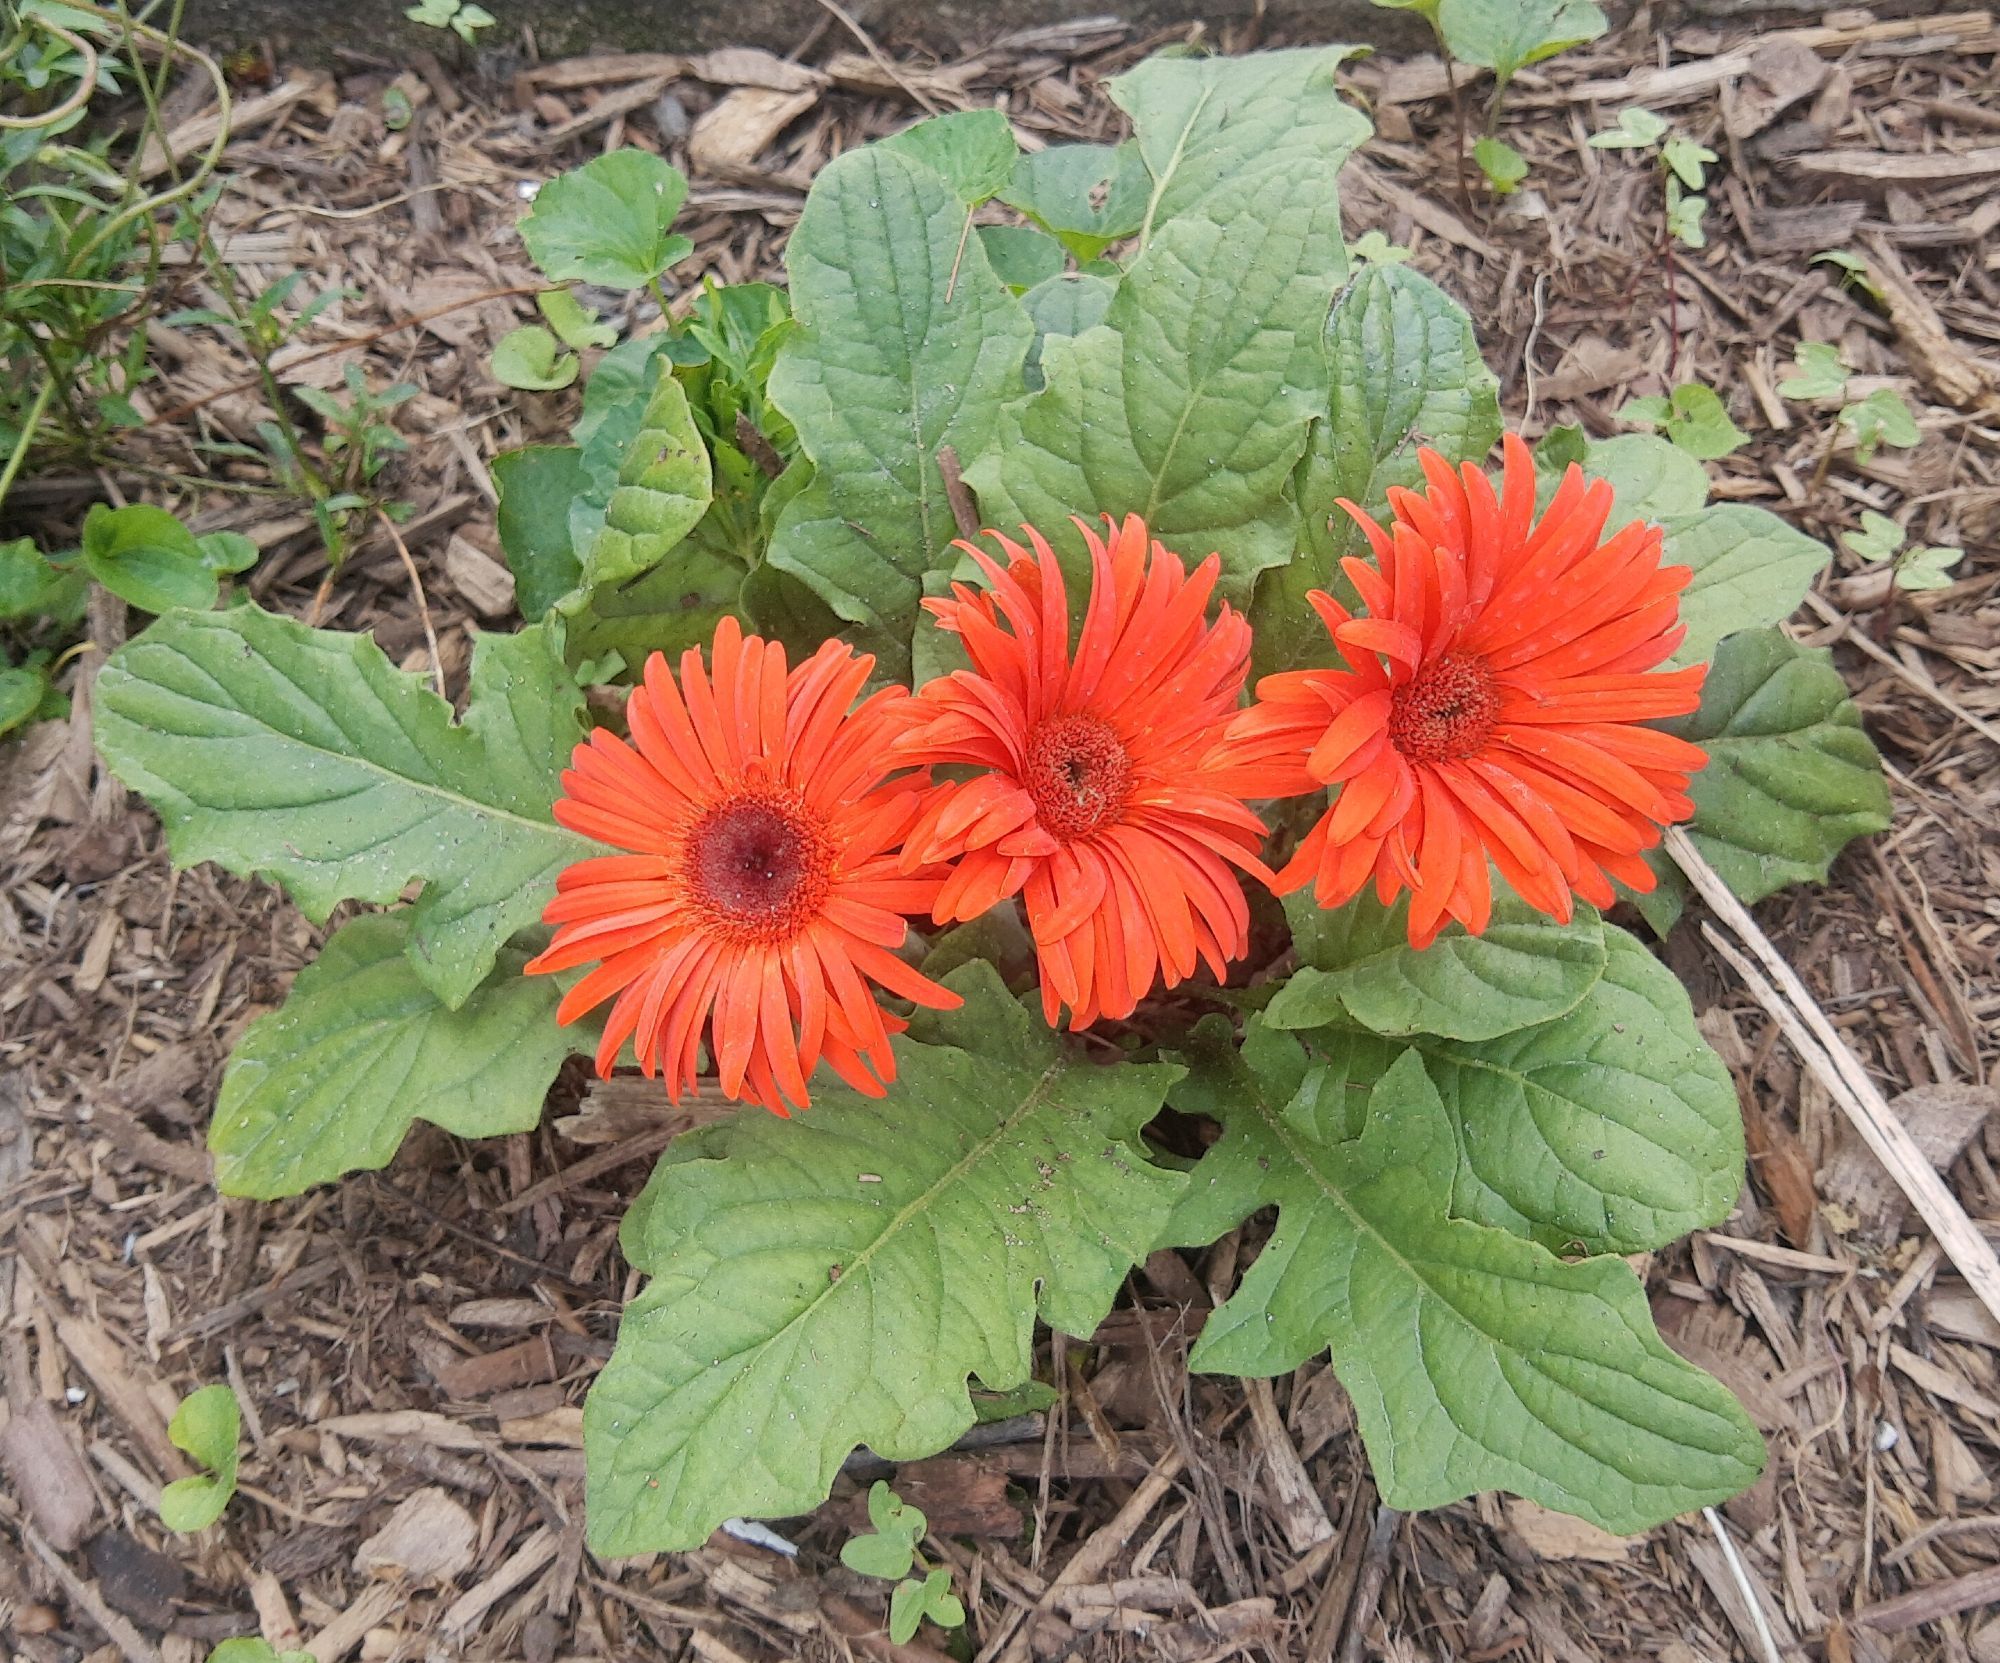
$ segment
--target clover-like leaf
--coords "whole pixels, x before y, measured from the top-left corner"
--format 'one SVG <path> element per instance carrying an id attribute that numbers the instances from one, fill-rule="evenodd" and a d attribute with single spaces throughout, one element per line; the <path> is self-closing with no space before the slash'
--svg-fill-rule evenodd
<path id="1" fill-rule="evenodd" d="M 1876 388 L 1861 400 L 1846 405 L 1839 413 L 1839 421 L 1851 430 L 1856 458 L 1864 463 L 1870 461 L 1879 445 L 1884 442 L 1902 448 L 1913 447 L 1921 441 L 1921 432 L 1905 401 L 1893 388 Z"/>
<path id="2" fill-rule="evenodd" d="M 1603 149 L 1646 148 L 1658 143 L 1668 131 L 1668 122 L 1653 111 L 1640 107 L 1629 107 L 1620 112 L 1617 127 L 1593 134 L 1587 141 L 1589 147 Z"/>
<path id="3" fill-rule="evenodd" d="M 631 399 L 607 411 L 584 444 L 581 462 L 589 487 L 569 502 L 571 544 L 580 562 L 581 584 L 586 592 L 635 578 L 658 566 L 696 526 L 714 498 L 713 470 L 685 392 L 665 357 L 654 356 L 645 373 L 643 399 Z"/>
<path id="4" fill-rule="evenodd" d="M 1878 562 L 1894 557 L 1903 546 L 1905 539 L 1903 528 L 1888 516 L 1865 509 L 1861 515 L 1862 526 L 1859 531 L 1847 533 L 1843 539 L 1849 549 L 1867 561 Z"/>
<path id="5" fill-rule="evenodd" d="M 897 1041 L 898 1079 L 881 1101 L 817 1083 L 812 1111 L 788 1123 L 757 1111 L 674 1142 L 623 1227 L 626 1256 L 653 1280 L 624 1313 L 614 1353 L 585 1405 L 589 1529 L 599 1553 L 697 1547 L 725 1517 L 786 1515 L 814 1508 L 857 1443 L 894 1462 L 936 1453 L 974 1423 L 967 1376 L 1002 1391 L 1030 1378 L 1035 1316 L 1066 1332 L 1091 1332 L 1132 1266 L 1148 1254 L 1185 1179 L 1149 1164 L 1139 1136 L 1178 1070 L 1129 1062 L 1107 1069 L 1074 1054 L 1009 997 L 989 966 L 971 964 L 950 979 L 968 1004 Z"/>
<path id="6" fill-rule="evenodd" d="M 1331 385 L 1326 419 L 1316 423 L 1292 484 L 1304 520 L 1298 553 L 1289 564 L 1261 579 L 1253 612 L 1258 670 L 1263 673 L 1331 661 L 1332 643 L 1304 600 L 1307 590 L 1335 585 L 1341 559 L 1367 549 L 1358 527 L 1337 502 L 1345 497 L 1379 518 L 1387 512 L 1387 491 L 1391 486 L 1414 487 L 1423 480 L 1416 450 L 1426 444 L 1454 463 L 1482 460 L 1497 439 L 1501 428 L 1496 379 L 1482 361 L 1471 319 L 1455 301 L 1426 277 L 1401 265 L 1374 265 L 1357 272 L 1335 300 L 1324 333 Z"/>
<path id="7" fill-rule="evenodd" d="M 1171 1093 L 1176 1106 L 1220 1119 L 1224 1134 L 1197 1166 L 1167 1236 L 1175 1244 L 1202 1241 L 1265 1204 L 1279 1208 L 1274 1231 L 1234 1294 L 1211 1316 L 1189 1362 L 1197 1369 L 1261 1376 L 1286 1373 L 1324 1347 L 1352 1401 L 1382 1499 L 1403 1510 L 1437 1507 L 1484 1489 L 1504 1488 L 1621 1534 L 1742 1491 L 1762 1468 L 1762 1445 L 1743 1410 L 1719 1383 L 1676 1356 L 1655 1333 L 1643 1288 L 1624 1260 L 1605 1256 L 1568 1264 L 1535 1241 L 1448 1215 L 1459 1158 L 1451 1119 L 1417 1052 L 1405 1052 L 1372 1087 L 1359 1137 L 1345 1139 L 1347 1083 L 1254 1018 L 1239 1056 L 1211 1030 L 1197 1070 Z"/>
<path id="8" fill-rule="evenodd" d="M 315 1663 L 313 1653 L 301 1650 L 279 1651 L 261 1637 L 236 1637 L 220 1642 L 209 1654 L 208 1663 Z"/>
<path id="9" fill-rule="evenodd" d="M 134 504 L 116 510 L 96 502 L 86 515 L 82 536 L 82 563 L 91 576 L 114 594 L 145 611 L 160 614 L 179 608 L 205 610 L 215 606 L 219 593 L 218 579 L 193 534 L 173 515 L 150 505 Z"/>
<path id="10" fill-rule="evenodd" d="M 413 878 L 425 884 L 411 915 L 410 956 L 421 980 L 454 1009 L 485 979 L 506 939 L 538 918 L 560 868 L 602 847 L 554 825 L 549 813 L 571 750 L 582 735 L 583 704 L 547 626 L 475 639 L 464 720 L 419 677 L 396 670 L 369 635 L 314 630 L 246 603 L 219 613 L 181 613 L 160 620 L 109 658 L 95 684 L 95 740 L 111 769 L 158 810 L 178 864 L 210 859 L 236 873 L 268 873 L 317 921 L 341 900 L 394 902 Z"/>
<path id="11" fill-rule="evenodd" d="M 914 1560 L 916 1547 L 929 1527 L 924 1512 L 903 1502 L 885 1481 L 877 1480 L 871 1487 L 867 1499 L 868 1512 L 875 1531 L 853 1537 L 843 1545 L 840 1556 L 843 1563 L 860 1574 L 892 1581 L 908 1574 Z"/>
<path id="12" fill-rule="evenodd" d="M 162 1523 L 179 1534 L 204 1530 L 221 1516 L 236 1488 L 239 1461 L 237 1443 L 240 1432 L 240 1410 L 231 1387 L 217 1383 L 196 1390 L 181 1402 L 168 1426 L 170 1441 L 208 1469 L 208 1473 L 168 1483 L 160 1492 L 159 1507 Z"/>
<path id="13" fill-rule="evenodd" d="M 503 555 L 515 581 L 517 602 L 523 617 L 536 622 L 581 583 L 581 567 L 571 540 L 569 518 L 571 502 L 589 491 L 589 480 L 580 447 L 537 445 L 499 453 L 489 466 L 499 497 L 495 521 Z"/>
<path id="14" fill-rule="evenodd" d="M 540 1119 L 546 1092 L 575 1038 L 554 1021 L 561 988 L 555 978 L 524 976 L 525 952 L 503 949 L 493 974 L 453 1011 L 418 977 L 408 954 L 409 913 L 397 912 L 359 916 L 341 927 L 297 978 L 282 1007 L 251 1022 L 230 1057 L 209 1133 L 218 1188 L 225 1194 L 267 1199 L 292 1195 L 351 1171 L 381 1168 L 391 1159 L 417 1117 L 468 1139 L 531 1130 Z"/>
<path id="15" fill-rule="evenodd" d="M 792 422 L 814 471 L 778 515 L 767 560 L 801 581 L 854 629 L 848 633 L 893 677 L 907 674 L 925 573 L 954 563 L 948 547 L 958 533 L 936 456 L 949 446 L 965 461 L 991 446 L 1003 401 L 1022 392 L 1021 365 L 1033 332 L 1026 311 L 990 269 L 981 240 L 965 236 L 966 211 L 940 174 L 879 145 L 840 156 L 819 174 L 786 252 L 798 329 L 787 338 L 770 376 L 769 397 Z"/>
<path id="16" fill-rule="evenodd" d="M 1110 244 L 1136 232 L 1143 223 L 1152 181 L 1135 143 L 1120 145 L 1058 145 L 1017 157 L 1001 199 L 1029 216 L 1082 263 L 1097 259 Z"/>
<path id="17" fill-rule="evenodd" d="M 1460 61 L 1490 69 L 1502 90 L 1519 70 L 1602 35 L 1609 24 L 1605 14 L 1589 0 L 1440 0 L 1438 19 L 1445 46 Z"/>
<path id="18" fill-rule="evenodd" d="M 1956 546 L 1926 546 L 1908 549 L 1897 563 L 1895 581 L 1898 587 L 1907 591 L 1920 591 L 1947 588 L 1953 583 L 1952 569 L 1962 561 L 1965 550 Z"/>
<path id="19" fill-rule="evenodd" d="M 1477 1042 L 1420 1034 L 1402 1042 L 1356 1031 L 1322 1030 L 1303 1036 L 1348 1084 L 1344 1137 L 1362 1134 L 1365 1089 L 1388 1070 L 1407 1043 L 1418 1048 L 1453 1124 L 1460 1154 L 1450 1202 L 1453 1216 L 1530 1235 L 1557 1251 L 1637 1252 L 1659 1247 L 1725 1217 L 1739 1195 L 1744 1161 L 1741 1112 L 1729 1075 L 1696 1028 L 1689 998 L 1675 976 L 1627 933 L 1606 925 L 1606 971 L 1575 1008 L 1560 1017 Z"/>
<path id="20" fill-rule="evenodd" d="M 1851 375 L 1836 344 L 1801 339 L 1794 348 L 1795 373 L 1778 384 L 1778 390 L 1784 398 L 1802 401 L 1843 397 Z"/>
<path id="21" fill-rule="evenodd" d="M 943 1567 L 933 1569 L 920 1581 L 914 1578 L 903 1580 L 892 1593 L 890 1613 L 889 1634 L 891 1641 L 900 1646 L 911 1641 L 926 1616 L 941 1628 L 956 1628 L 964 1623 L 964 1611 L 961 1602 L 950 1591 L 950 1571 Z"/>
<path id="22" fill-rule="evenodd" d="M 1004 190 L 1014 177 L 1020 150 L 1005 112 L 988 108 L 949 113 L 923 120 L 882 140 L 882 145 L 941 174 L 967 209 L 976 208 Z"/>
<path id="23" fill-rule="evenodd" d="M 1890 800 L 1878 756 L 1829 653 L 1800 646 L 1775 628 L 1736 633 L 1722 641 L 1706 676 L 1700 710 L 1663 726 L 1705 747 L 1709 761 L 1689 785 L 1697 809 L 1687 835 L 1739 898 L 1751 904 L 1792 883 L 1826 879 L 1833 857 L 1853 838 L 1883 830 L 1890 824 Z M 1663 934 L 1679 916 L 1687 888 L 1677 868 L 1658 854 L 1651 858 L 1660 887 L 1637 900 L 1650 923 Z"/>
<path id="24" fill-rule="evenodd" d="M 1774 624 L 1789 616 L 1831 557 L 1828 548 L 1761 507 L 1724 502 L 1691 514 L 1663 518 L 1665 563 L 1692 567 L 1694 578 L 1680 598 L 1680 618 L 1688 633 L 1668 663 L 1674 667 L 1708 660 L 1722 638 L 1732 632 Z"/>
<path id="25" fill-rule="evenodd" d="M 1580 902 L 1569 925 L 1549 919 L 1509 894 L 1498 894 L 1487 930 L 1475 937 L 1453 923 L 1427 949 L 1414 949 L 1407 940 L 1408 896 L 1385 908 L 1370 889 L 1344 907 L 1322 912 L 1307 891 L 1287 898 L 1285 907 L 1302 964 L 1267 1007 L 1267 1019 L 1275 1028 L 1312 1028 L 1343 1020 L 1389 1037 L 1431 1034 L 1466 1040 L 1486 1039 L 1564 1015 L 1578 1005 L 1603 973 L 1606 963 L 1605 933 L 1594 909 Z"/>
<path id="26" fill-rule="evenodd" d="M 1717 152 L 1684 135 L 1678 134 L 1666 139 L 1661 148 L 1661 160 L 1688 191 L 1700 191 L 1705 186 L 1706 166 L 1718 160 Z"/>
<path id="27" fill-rule="evenodd" d="M 575 280 L 622 290 L 643 289 L 694 248 L 689 238 L 668 232 L 688 189 L 685 177 L 662 158 L 634 148 L 623 147 L 545 183 L 518 229 L 531 257 L 546 276 L 556 281 Z"/>
<path id="28" fill-rule="evenodd" d="M 490 357 L 490 370 L 496 381 L 505 386 L 523 390 L 557 390 L 573 384 L 581 367 L 574 353 L 562 352 L 556 336 L 540 325 L 523 325 L 507 333 L 495 344 Z"/>
<path id="29" fill-rule="evenodd" d="M 1701 462 L 1727 456 L 1748 442 L 1750 436 L 1735 426 L 1717 392 L 1701 383 L 1688 383 L 1675 387 L 1669 397 L 1633 398 L 1618 412 L 1623 419 L 1642 422 L 1663 429 L 1670 442 Z"/>

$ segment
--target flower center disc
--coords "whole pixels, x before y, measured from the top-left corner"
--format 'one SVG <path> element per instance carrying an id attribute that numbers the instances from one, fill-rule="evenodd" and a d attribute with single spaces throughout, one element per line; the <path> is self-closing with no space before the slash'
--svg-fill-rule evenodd
<path id="1" fill-rule="evenodd" d="M 1026 749 L 1023 784 L 1035 802 L 1041 826 L 1063 842 L 1088 836 L 1122 809 L 1130 791 L 1131 764 L 1127 751 L 1110 724 L 1092 715 L 1074 714 L 1043 719 L 1030 733 Z"/>
<path id="2" fill-rule="evenodd" d="M 780 798 L 754 798 L 714 807 L 698 822 L 688 840 L 689 882 L 698 899 L 741 938 L 771 941 L 789 937 L 818 914 L 830 886 L 833 853 L 823 833 L 811 823 L 800 804 Z"/>
<path id="3" fill-rule="evenodd" d="M 1454 760 L 1476 753 L 1485 745 L 1495 726 L 1501 701 L 1493 675 L 1484 658 L 1470 654 L 1446 654 L 1422 666 L 1413 680 L 1394 693 L 1389 728 L 1391 744 L 1410 762 L 1433 763 Z"/>

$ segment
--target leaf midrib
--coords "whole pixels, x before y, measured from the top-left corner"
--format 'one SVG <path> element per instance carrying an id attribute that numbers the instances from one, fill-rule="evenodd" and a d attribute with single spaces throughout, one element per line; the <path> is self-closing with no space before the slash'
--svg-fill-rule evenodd
<path id="1" fill-rule="evenodd" d="M 533 819 L 495 804 L 485 803 L 438 784 L 399 774 L 363 755 L 333 750 L 322 744 L 290 734 L 239 703 L 227 704 L 171 688 L 155 678 L 143 677 L 128 669 L 127 676 L 135 684 L 157 688 L 209 709 L 253 721 L 261 732 L 314 755 L 354 766 L 412 792 L 434 798 L 475 815 L 592 848 L 603 847 L 550 821 Z M 229 691 L 229 684 L 182 646 L 160 644 L 223 692 Z M 297 687 L 258 645 L 236 635 L 271 673 Z M 182 732 L 170 736 L 196 743 L 241 741 L 245 734 L 201 735 Z M 194 795 L 187 784 L 176 783 L 173 788 L 193 805 L 210 812 L 229 812 Z M 393 712 L 372 686 L 367 689 L 393 722 Z M 136 731 L 157 733 L 128 714 L 121 713 Z M 444 733 L 466 734 L 464 726 L 447 722 Z M 306 812 L 315 805 L 288 805 L 282 812 Z"/>
<path id="2" fill-rule="evenodd" d="M 1317 1152 L 1310 1141 L 1295 1135 L 1260 1092 L 1255 1099 L 1255 1108 L 1286 1152 L 1309 1177 L 1319 1192 L 1337 1208 L 1356 1232 L 1374 1242 L 1387 1257 L 1404 1269 L 1416 1285 L 1494 1347 L 1516 1357 L 1537 1373 L 1544 1373 L 1533 1356 L 1519 1344 L 1495 1334 L 1432 1283 L 1405 1254 L 1354 1208 L 1343 1190 L 1322 1173 L 1315 1158 Z M 1486 1444 L 1479 1445 L 1490 1454 L 1501 1455 Z M 1563 1440 L 1582 1450 L 1566 1434 Z M 1458 1426 L 1457 1416 L 1450 1416 L 1454 1427 Z"/>

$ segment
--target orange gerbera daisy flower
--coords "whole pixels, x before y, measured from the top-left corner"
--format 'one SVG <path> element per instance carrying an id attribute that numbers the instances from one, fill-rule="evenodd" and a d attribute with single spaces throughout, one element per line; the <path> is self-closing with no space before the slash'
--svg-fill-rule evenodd
<path id="1" fill-rule="evenodd" d="M 1641 852 L 1659 842 L 1662 827 L 1692 814 L 1687 778 L 1707 760 L 1701 748 L 1641 723 L 1696 710 L 1706 666 L 1657 671 L 1682 640 L 1677 597 L 1692 577 L 1689 568 L 1663 565 L 1661 528 L 1637 521 L 1601 542 L 1614 491 L 1571 466 L 1537 522 L 1535 470 L 1526 445 L 1507 435 L 1501 493 L 1474 465 L 1457 472 L 1432 450 L 1419 451 L 1427 491 L 1390 490 L 1391 524 L 1385 531 L 1351 502 L 1340 503 L 1365 531 L 1375 559 L 1342 562 L 1366 612 L 1358 617 L 1323 592 L 1310 595 L 1347 667 L 1278 673 L 1258 684 L 1259 703 L 1237 718 L 1230 737 L 1246 760 L 1236 779 L 1262 794 L 1297 794 L 1332 785 L 1338 794 L 1277 878 L 1281 894 L 1311 885 L 1322 908 L 1345 904 L 1372 878 L 1384 904 L 1410 890 L 1409 940 L 1426 946 L 1450 917 L 1477 934 L 1490 919 L 1489 861 L 1531 906 L 1567 922 L 1575 895 L 1601 907 L 1613 901 L 1613 877 L 1642 892 L 1654 884 Z"/>
<path id="2" fill-rule="evenodd" d="M 1040 965 L 1044 1010 L 1051 1024 L 1066 1003 L 1073 1027 L 1130 1014 L 1158 977 L 1175 986 L 1204 961 L 1219 979 L 1247 949 L 1248 908 L 1231 865 L 1270 878 L 1257 856 L 1266 828 L 1235 794 L 1218 784 L 1218 747 L 1247 676 L 1251 631 L 1227 604 L 1212 623 L 1205 616 L 1221 565 L 1213 554 L 1191 575 L 1134 514 L 1101 538 L 1079 520 L 1093 566 L 1091 594 L 1075 652 L 1069 650 L 1069 608 L 1061 566 L 1042 535 L 1024 526 L 1031 549 L 991 532 L 1008 559 L 1004 568 L 979 547 L 960 542 L 986 575 L 986 592 L 955 583 L 952 598 L 925 601 L 943 629 L 959 634 L 972 667 L 932 681 L 916 698 L 923 713 L 898 742 L 904 759 L 976 768 L 973 777 L 938 787 L 906 841 L 905 865 L 956 861 L 932 908 L 936 921 L 969 920 L 1016 893 L 1023 894 Z"/>
<path id="3" fill-rule="evenodd" d="M 583 861 L 563 871 L 544 920 L 558 926 L 554 942 L 527 969 L 548 974 L 599 961 L 562 999 L 557 1019 L 566 1025 L 616 995 L 596 1057 L 599 1075 L 607 1075 L 628 1038 L 646 1075 L 662 1072 L 672 1101 L 693 1083 L 704 1033 L 726 1097 L 748 1097 L 780 1115 L 809 1104 L 807 1078 L 822 1059 L 856 1090 L 879 1097 L 896 1072 L 889 1036 L 907 1025 L 879 1008 L 867 982 L 930 1008 L 955 1008 L 960 998 L 918 974 L 892 952 L 906 939 L 904 915 L 930 909 L 943 874 L 903 870 L 899 849 L 928 783 L 921 773 L 887 781 L 904 764 L 889 754 L 911 700 L 903 689 L 886 689 L 853 706 L 875 662 L 835 640 L 788 673 L 783 645 L 747 636 L 727 617 L 714 634 L 712 680 L 697 648 L 682 655 L 679 685 L 656 652 L 626 704 L 631 743 L 601 728 L 576 749 L 553 814 L 562 825 L 631 852 Z"/>

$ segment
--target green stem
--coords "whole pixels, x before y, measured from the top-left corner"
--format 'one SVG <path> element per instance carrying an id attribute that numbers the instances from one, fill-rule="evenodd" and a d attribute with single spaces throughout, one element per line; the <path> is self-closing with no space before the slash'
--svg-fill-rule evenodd
<path id="1" fill-rule="evenodd" d="M 53 381 L 45 381 L 28 413 L 4 468 L 0 473 L 0 506 L 4 503 L 29 451 L 33 438 L 55 390 Z"/>

